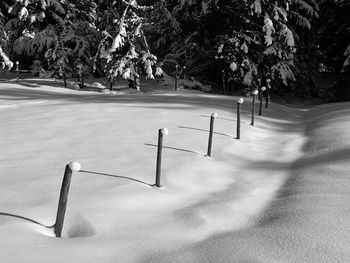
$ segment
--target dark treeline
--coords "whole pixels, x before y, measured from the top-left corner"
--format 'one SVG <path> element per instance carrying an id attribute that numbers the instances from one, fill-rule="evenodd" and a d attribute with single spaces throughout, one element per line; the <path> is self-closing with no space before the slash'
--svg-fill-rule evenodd
<path id="1" fill-rule="evenodd" d="M 274 93 L 283 96 L 293 96 L 306 99 L 312 96 L 326 96 L 331 100 L 350 99 L 350 93 L 347 88 L 349 84 L 350 46 L 350 0 L 279 0 L 275 1 L 261 0 L 137 0 L 1 0 L 0 5 L 0 54 L 3 68 L 11 69 L 14 61 L 19 61 L 22 66 L 48 77 L 69 77 L 75 72 L 88 76 L 107 76 L 112 83 L 120 78 L 129 79 L 142 74 L 151 79 L 165 71 L 171 75 L 177 66 L 183 68 L 186 76 L 191 76 L 212 84 L 220 89 L 223 71 L 225 76 L 226 87 L 233 89 L 251 90 L 257 87 L 259 79 L 264 86 L 267 79 L 271 79 Z M 318 84 L 317 78 L 320 74 L 334 76 L 337 80 L 329 90 Z"/>

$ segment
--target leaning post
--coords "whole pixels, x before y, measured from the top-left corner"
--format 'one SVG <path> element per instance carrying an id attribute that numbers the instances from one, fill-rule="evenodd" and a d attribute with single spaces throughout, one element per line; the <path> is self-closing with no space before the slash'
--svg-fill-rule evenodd
<path id="1" fill-rule="evenodd" d="M 215 118 L 219 115 L 215 112 L 213 113 L 212 114 L 210 120 L 210 127 L 208 143 L 207 156 L 211 157 L 212 146 L 213 136 L 214 128 L 214 124 Z"/>
<path id="2" fill-rule="evenodd" d="M 168 130 L 165 128 L 163 128 L 158 130 L 158 146 L 157 153 L 156 172 L 156 177 L 155 186 L 157 187 L 161 187 L 160 181 L 161 177 L 161 165 L 162 157 L 163 139 L 163 135 L 168 135 Z"/>
<path id="3" fill-rule="evenodd" d="M 56 237 L 61 237 L 66 209 L 71 179 L 73 172 L 82 170 L 81 169 L 81 167 L 80 163 L 76 162 L 70 162 L 70 163 L 66 165 L 62 184 L 60 194 L 58 207 L 57 211 L 56 220 L 54 226 L 54 232 Z"/>

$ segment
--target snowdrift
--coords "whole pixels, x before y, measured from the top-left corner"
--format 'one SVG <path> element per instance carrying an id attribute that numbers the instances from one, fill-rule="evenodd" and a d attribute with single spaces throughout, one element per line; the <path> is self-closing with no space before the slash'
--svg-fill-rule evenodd
<path id="1" fill-rule="evenodd" d="M 255 127 L 250 126 L 250 101 L 243 103 L 241 140 L 235 140 L 235 102 L 237 98 L 210 95 L 109 95 L 47 87 L 26 87 L 13 83 L 0 85 L 1 138 L 0 143 L 0 233 L 1 239 L 0 254 L 1 262 L 335 262 L 345 262 L 348 257 L 347 242 L 349 191 L 346 186 L 347 181 L 348 135 L 345 128 L 350 125 L 349 104 L 326 105 L 310 109 L 291 109 L 273 103 L 255 122 Z M 62 238 L 55 238 L 51 227 L 54 222 L 64 166 L 72 160 L 81 162 L 83 171 L 73 174 Z M 157 129 L 167 127 L 170 133 L 164 140 L 162 181 L 163 189 L 154 188 Z M 207 144 L 210 114 L 215 111 L 219 114 L 215 124 L 212 158 L 205 157 Z"/>

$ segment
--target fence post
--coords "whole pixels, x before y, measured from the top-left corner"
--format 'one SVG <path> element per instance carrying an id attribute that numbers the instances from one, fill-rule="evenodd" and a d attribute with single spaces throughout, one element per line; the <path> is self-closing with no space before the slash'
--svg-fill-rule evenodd
<path id="1" fill-rule="evenodd" d="M 259 77 L 258 82 L 258 92 L 259 96 L 258 94 L 259 100 L 260 102 L 262 99 L 261 84 L 261 80 Z"/>
<path id="2" fill-rule="evenodd" d="M 16 81 L 19 81 L 19 61 L 16 61 Z"/>
<path id="3" fill-rule="evenodd" d="M 261 86 L 260 93 L 261 91 L 260 98 L 261 98 L 259 106 L 259 116 L 263 115 L 262 114 L 262 107 L 263 97 L 263 93 L 266 89 L 267 88 L 263 86 L 262 88 Z"/>
<path id="4" fill-rule="evenodd" d="M 178 66 L 176 63 L 175 70 L 175 91 L 177 91 L 178 79 Z"/>
<path id="5" fill-rule="evenodd" d="M 240 113 L 241 105 L 244 101 L 243 98 L 239 98 L 237 101 L 237 133 L 236 131 L 237 135 L 237 139 L 240 139 Z"/>
<path id="6" fill-rule="evenodd" d="M 157 187 L 161 187 L 160 181 L 161 177 L 161 165 L 162 155 L 163 139 L 163 135 L 168 135 L 168 130 L 165 128 L 163 128 L 158 130 L 158 146 L 157 153 L 156 172 L 156 177 L 155 186 Z"/>
<path id="7" fill-rule="evenodd" d="M 267 85 L 266 92 L 266 104 L 265 108 L 268 108 L 268 106 L 270 98 L 271 82 L 271 80 L 269 79 L 266 80 Z"/>
<path id="8" fill-rule="evenodd" d="M 212 114 L 210 120 L 210 127 L 208 143 L 207 156 L 211 157 L 212 146 L 213 134 L 214 128 L 214 124 L 215 118 L 219 115 L 215 112 L 213 113 Z"/>
<path id="9" fill-rule="evenodd" d="M 225 75 L 225 71 L 223 70 L 221 71 L 222 75 L 222 80 L 223 94 L 226 95 L 226 90 Z"/>
<path id="10" fill-rule="evenodd" d="M 183 79 L 186 79 L 186 71 L 187 67 L 185 66 L 184 65 L 182 70 L 183 72 Z"/>
<path id="11" fill-rule="evenodd" d="M 258 90 L 254 90 L 252 94 L 253 95 L 252 106 L 251 122 L 251 125 L 254 126 L 255 113 L 255 109 L 256 95 L 258 94 Z"/>
<path id="12" fill-rule="evenodd" d="M 80 163 L 76 162 L 70 162 L 70 163 L 66 165 L 65 169 L 64 176 L 60 192 L 59 202 L 57 211 L 56 220 L 54 226 L 54 232 L 56 237 L 61 237 L 66 209 L 69 190 L 71 180 L 72 172 L 81 170 L 81 167 Z"/>

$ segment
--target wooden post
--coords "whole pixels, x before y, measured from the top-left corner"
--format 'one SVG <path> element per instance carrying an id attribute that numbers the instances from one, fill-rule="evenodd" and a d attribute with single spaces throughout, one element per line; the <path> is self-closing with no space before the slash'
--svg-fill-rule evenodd
<path id="1" fill-rule="evenodd" d="M 222 80 L 223 94 L 225 95 L 226 94 L 226 90 L 225 75 L 225 71 L 223 70 L 221 71 L 222 75 Z"/>
<path id="2" fill-rule="evenodd" d="M 65 88 L 67 88 L 67 78 L 66 73 L 64 67 L 62 71 L 63 71 L 63 79 Z"/>
<path id="3" fill-rule="evenodd" d="M 82 72 L 81 77 L 81 88 L 84 88 L 84 77 Z"/>
<path id="4" fill-rule="evenodd" d="M 262 114 L 262 107 L 263 97 L 263 93 L 266 89 L 267 88 L 263 86 L 263 88 L 262 86 L 260 90 L 261 92 L 260 96 L 261 98 L 259 108 L 259 116 L 263 115 Z"/>
<path id="5" fill-rule="evenodd" d="M 60 194 L 59 201 L 56 218 L 56 223 L 55 221 L 54 228 L 55 236 L 57 237 L 61 237 L 66 209 L 69 190 L 71 179 L 71 178 L 73 171 L 78 171 L 81 169 L 81 165 L 77 162 L 70 162 L 70 163 L 66 165 L 62 184 Z"/>
<path id="6" fill-rule="evenodd" d="M 262 99 L 261 84 L 261 80 L 259 77 L 258 82 L 258 92 L 259 96 L 258 94 L 259 100 L 260 102 Z"/>
<path id="7" fill-rule="evenodd" d="M 16 61 L 16 81 L 19 81 L 19 61 Z"/>
<path id="8" fill-rule="evenodd" d="M 185 66 L 183 66 L 183 71 L 182 69 L 183 73 L 183 79 L 186 79 L 186 71 L 187 67 Z"/>
<path id="9" fill-rule="evenodd" d="M 237 100 L 237 133 L 236 131 L 237 135 L 237 139 L 240 139 L 240 113 L 241 105 L 244 101 L 243 98 L 241 98 Z"/>
<path id="10" fill-rule="evenodd" d="M 269 100 L 270 100 L 270 96 L 271 84 L 270 85 L 271 80 L 269 79 L 266 80 L 267 85 L 266 92 L 266 103 L 265 108 L 268 108 Z"/>
<path id="11" fill-rule="evenodd" d="M 113 86 L 114 80 L 115 79 L 111 78 L 109 80 L 109 88 L 112 93 L 113 90 Z"/>
<path id="12" fill-rule="evenodd" d="M 252 106 L 251 122 L 251 125 L 254 126 L 255 113 L 255 109 L 256 95 L 258 95 L 258 90 L 254 90 L 252 94 L 253 95 Z"/>
<path id="13" fill-rule="evenodd" d="M 176 65 L 175 68 L 175 91 L 177 91 L 178 79 L 178 65 Z"/>
<path id="14" fill-rule="evenodd" d="M 213 113 L 212 113 L 210 121 L 210 127 L 208 143 L 207 156 L 211 157 L 212 146 L 213 134 L 214 128 L 214 124 L 215 118 L 219 115 L 215 112 Z"/>
<path id="15" fill-rule="evenodd" d="M 160 181 L 161 177 L 161 165 L 162 155 L 163 139 L 163 135 L 168 135 L 168 130 L 165 128 L 163 128 L 158 130 L 158 144 L 157 155 L 156 172 L 156 177 L 155 186 L 157 187 L 161 187 Z"/>

